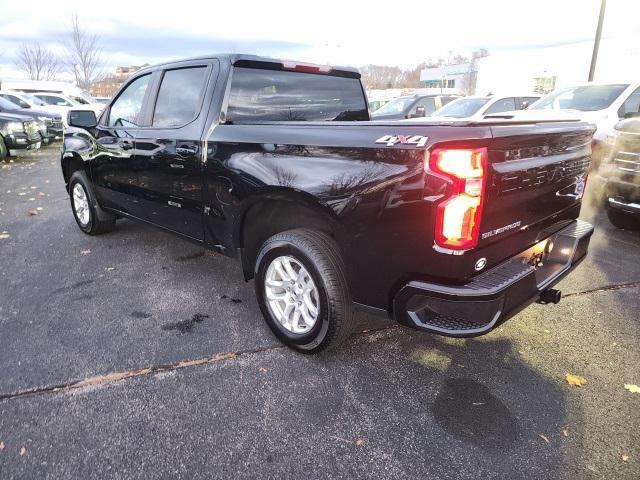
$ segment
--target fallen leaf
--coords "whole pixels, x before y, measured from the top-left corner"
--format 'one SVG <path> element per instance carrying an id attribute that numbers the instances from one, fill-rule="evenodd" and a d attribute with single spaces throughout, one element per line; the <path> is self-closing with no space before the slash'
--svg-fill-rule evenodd
<path id="1" fill-rule="evenodd" d="M 640 393 L 640 387 L 634 384 L 625 384 L 624 387 L 626 389 L 632 393 Z"/>
<path id="2" fill-rule="evenodd" d="M 550 443 L 548 437 L 544 436 L 546 435 L 540 434 L 538 435 L 548 444 Z"/>
<path id="3" fill-rule="evenodd" d="M 260 367 L 259 371 L 262 373 L 266 373 L 267 371 L 267 369 L 263 367 Z"/>
<path id="4" fill-rule="evenodd" d="M 3 441 L 0 441 L 0 450 L 3 450 L 5 447 L 5 445 Z"/>
<path id="5" fill-rule="evenodd" d="M 357 439 L 355 443 L 356 446 L 362 446 L 364 444 L 364 440 L 360 439 Z"/>
<path id="6" fill-rule="evenodd" d="M 38 210 L 34 208 L 35 209 L 29 209 L 28 212 L 29 215 L 34 216 L 39 214 L 39 212 Z"/>
<path id="7" fill-rule="evenodd" d="M 622 461 L 624 462 L 628 462 L 629 458 L 629 456 L 625 454 L 624 453 L 621 457 Z"/>
<path id="8" fill-rule="evenodd" d="M 115 267 L 106 267 L 105 270 L 107 271 L 111 271 L 115 270 Z"/>
<path id="9" fill-rule="evenodd" d="M 23 446 L 20 451 L 20 456 L 21 456 L 25 455 L 27 451 L 25 447 Z"/>
<path id="10" fill-rule="evenodd" d="M 89 249 L 85 249 L 87 250 L 81 250 L 80 253 L 82 255 L 87 255 L 91 253 L 91 250 Z"/>
<path id="11" fill-rule="evenodd" d="M 581 376 L 568 373 L 567 373 L 565 377 L 566 382 L 570 385 L 582 387 L 581 386 L 587 383 L 585 378 Z"/>
<path id="12" fill-rule="evenodd" d="M 544 329 L 544 333 L 550 333 L 550 330 L 546 329 Z"/>
<path id="13" fill-rule="evenodd" d="M 567 429 L 563 429 L 562 432 L 565 437 L 568 437 L 568 431 Z"/>

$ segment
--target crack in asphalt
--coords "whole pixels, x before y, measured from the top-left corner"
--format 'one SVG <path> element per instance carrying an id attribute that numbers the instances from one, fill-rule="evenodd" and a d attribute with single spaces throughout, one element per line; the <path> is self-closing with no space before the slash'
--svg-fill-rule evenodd
<path id="1" fill-rule="evenodd" d="M 34 396 L 64 392 L 91 386 L 116 383 L 127 379 L 174 371 L 190 367 L 197 366 L 235 359 L 242 356 L 248 356 L 265 352 L 286 349 L 286 345 L 273 345 L 273 346 L 230 352 L 220 353 L 192 360 L 183 360 L 169 364 L 153 366 L 137 369 L 94 376 L 83 379 L 42 387 L 38 387 L 0 395 L 0 402 Z M 389 325 L 391 326 L 361 331 L 353 336 L 360 336 L 372 334 L 382 331 L 396 329 L 399 325 Z"/>
<path id="2" fill-rule="evenodd" d="M 285 345 L 274 346 L 235 352 L 228 352 L 216 354 L 201 358 L 192 360 L 184 360 L 169 364 L 153 366 L 138 369 L 112 373 L 90 377 L 84 379 L 48 386 L 34 388 L 6 394 L 0 394 L 0 401 L 10 400 L 50 393 L 56 393 L 85 387 L 119 382 L 127 379 L 165 372 L 173 371 L 189 367 L 213 363 L 237 358 L 243 356 L 274 350 L 285 348 Z"/>
<path id="3" fill-rule="evenodd" d="M 231 352 L 220 353 L 193 360 L 183 360 L 169 364 L 152 366 L 143 368 L 94 376 L 79 380 L 49 386 L 33 388 L 10 393 L 0 394 L 0 401 L 4 401 L 40 395 L 68 391 L 90 386 L 115 383 L 131 378 L 146 376 L 159 373 L 175 371 L 180 369 L 234 359 L 243 356 L 247 356 L 264 352 L 285 349 L 286 345 L 276 345 L 268 347 Z M 582 291 L 568 293 L 562 296 L 566 298 L 594 293 L 630 288 L 640 287 L 640 281 L 614 284 Z M 391 325 L 386 327 L 371 329 L 358 332 L 353 336 L 361 336 L 373 334 L 382 331 L 400 328 L 399 325 Z"/>
<path id="4" fill-rule="evenodd" d="M 628 288 L 640 287 L 640 281 L 635 281 L 626 283 L 614 284 L 596 288 L 582 291 L 568 293 L 563 295 L 562 298 L 566 298 L 575 296 L 579 296 L 587 294 L 623 289 Z"/>
<path id="5" fill-rule="evenodd" d="M 193 360 L 183 360 L 169 364 L 152 366 L 139 369 L 94 376 L 79 380 L 43 387 L 38 387 L 0 395 L 0 401 L 4 401 L 46 394 L 68 391 L 85 387 L 119 382 L 126 379 L 179 370 L 185 368 L 234 359 L 243 356 L 247 356 L 264 352 L 285 349 L 286 345 L 276 345 L 268 347 L 216 354 Z M 562 296 L 566 298 L 607 291 L 611 291 L 629 288 L 640 287 L 640 281 L 630 282 L 610 285 L 582 291 L 568 293 Z M 366 330 L 357 333 L 353 336 L 361 336 L 373 334 L 382 331 L 400 328 L 398 324 L 385 327 Z"/>

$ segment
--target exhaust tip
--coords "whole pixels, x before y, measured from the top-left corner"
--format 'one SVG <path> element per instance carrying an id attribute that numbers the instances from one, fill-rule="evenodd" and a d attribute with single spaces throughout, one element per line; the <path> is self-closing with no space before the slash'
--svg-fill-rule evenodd
<path id="1" fill-rule="evenodd" d="M 538 303 L 547 304 L 551 303 L 556 304 L 560 302 L 562 294 L 561 290 L 553 289 L 549 289 L 542 291 L 539 297 Z"/>

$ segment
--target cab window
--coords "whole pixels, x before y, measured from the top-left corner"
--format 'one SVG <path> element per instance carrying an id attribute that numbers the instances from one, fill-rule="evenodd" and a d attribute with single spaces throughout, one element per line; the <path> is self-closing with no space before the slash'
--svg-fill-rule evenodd
<path id="1" fill-rule="evenodd" d="M 48 104 L 51 105 L 70 107 L 73 107 L 72 103 L 60 97 L 48 95 L 36 95 L 37 98 L 39 98 Z"/>
<path id="2" fill-rule="evenodd" d="M 415 104 L 410 112 L 410 116 L 415 116 L 417 113 L 419 107 L 423 107 L 424 111 L 424 116 L 430 116 L 436 110 L 435 101 L 435 97 L 423 97 Z"/>
<path id="3" fill-rule="evenodd" d="M 630 96 L 626 100 L 619 109 L 618 114 L 621 119 L 628 115 L 630 116 L 635 113 L 636 114 L 640 112 L 640 87 L 632 92 Z"/>
<path id="4" fill-rule="evenodd" d="M 202 66 L 169 70 L 164 73 L 157 100 L 153 117 L 153 127 L 175 127 L 185 125 L 196 117 L 200 109 L 201 100 L 205 83 L 207 67 Z"/>
<path id="5" fill-rule="evenodd" d="M 128 85 L 111 106 L 109 114 L 108 126 L 113 127 L 135 127 L 140 126 L 142 108 L 145 95 L 151 78 L 150 73 L 138 78 Z"/>
<path id="6" fill-rule="evenodd" d="M 499 113 L 503 112 L 516 110 L 515 99 L 514 97 L 503 98 L 498 100 L 486 110 L 484 114 L 490 114 Z"/>

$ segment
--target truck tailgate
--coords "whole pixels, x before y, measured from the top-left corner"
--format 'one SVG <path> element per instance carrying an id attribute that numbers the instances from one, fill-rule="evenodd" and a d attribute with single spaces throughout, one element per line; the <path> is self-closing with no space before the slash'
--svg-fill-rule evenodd
<path id="1" fill-rule="evenodd" d="M 486 194 L 478 246 L 482 247 L 501 241 L 524 230 L 529 230 L 528 238 L 532 238 L 531 234 L 544 231 L 550 234 L 566 225 L 556 219 L 563 213 L 573 209 L 575 213 L 572 217 L 577 217 L 587 177 L 591 155 L 591 139 L 594 129 L 591 124 L 574 122 L 570 123 L 557 123 L 539 124 L 534 131 L 530 125 L 500 125 L 491 127 L 493 139 L 489 147 L 489 166 L 487 174 Z M 505 257 L 516 253 L 504 251 Z M 529 245 L 520 245 L 524 249 Z"/>

